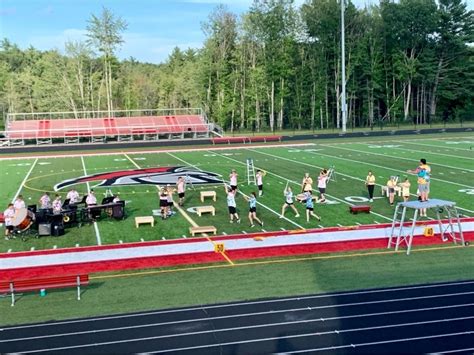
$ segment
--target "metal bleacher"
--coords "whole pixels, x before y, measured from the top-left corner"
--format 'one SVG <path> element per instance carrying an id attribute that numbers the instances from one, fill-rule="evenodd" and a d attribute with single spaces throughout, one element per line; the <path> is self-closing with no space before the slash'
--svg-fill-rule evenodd
<path id="1" fill-rule="evenodd" d="M 49 144 L 61 143 L 66 144 L 86 142 L 99 143 L 97 142 L 150 141 L 169 139 L 184 139 L 209 138 L 216 126 L 208 121 L 201 108 L 188 108 L 186 109 L 138 110 L 104 111 L 65 112 L 51 113 L 36 113 L 8 114 L 2 145 Z"/>

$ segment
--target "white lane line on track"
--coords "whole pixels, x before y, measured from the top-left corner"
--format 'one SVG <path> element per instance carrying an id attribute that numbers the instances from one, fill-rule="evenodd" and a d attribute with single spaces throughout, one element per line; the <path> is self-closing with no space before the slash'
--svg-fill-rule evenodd
<path id="1" fill-rule="evenodd" d="M 97 222 L 95 221 L 94 220 L 93 224 L 96 237 L 97 245 L 102 245 L 101 238 Z M 82 156 L 80 156 L 82 164 L 84 175 L 87 176 L 87 172 L 85 164 L 84 157 Z M 89 182 L 86 182 L 87 189 L 87 193 L 91 192 L 90 191 L 90 187 Z"/>
<path id="2" fill-rule="evenodd" d="M 424 285 L 399 287 L 387 289 L 374 289 L 326 294 L 315 295 L 295 297 L 276 299 L 258 301 L 242 302 L 229 304 L 194 307 L 170 310 L 165 310 L 149 312 L 110 316 L 62 321 L 27 325 L 14 326 L 6 328 L 0 328 L 0 331 L 5 331 L 22 329 L 48 327 L 57 325 L 61 326 L 67 324 L 82 323 L 124 318 L 130 318 L 156 315 L 160 314 L 179 313 L 191 311 L 201 311 L 207 309 L 217 309 L 237 307 L 251 305 L 269 304 L 286 302 L 291 301 L 302 301 L 306 300 L 330 298 L 341 296 L 348 296 L 368 294 L 381 294 L 387 292 L 394 292 L 429 289 L 467 285 L 473 285 L 474 281 L 463 281 L 459 282 L 440 284 Z M 205 319 L 209 319 L 207 316 Z"/>
<path id="3" fill-rule="evenodd" d="M 406 323 L 393 324 L 349 329 L 340 329 L 328 331 L 306 333 L 288 336 L 250 339 L 239 341 L 223 343 L 215 343 L 197 346 L 193 346 L 181 348 L 167 349 L 151 353 L 169 352 L 173 352 L 203 348 L 221 347 L 221 346 L 277 340 L 284 338 L 295 338 L 318 335 L 331 335 L 335 333 L 344 333 L 383 329 L 438 323 L 447 323 L 455 321 L 474 319 L 472 315 L 471 317 L 463 317 Z M 232 331 L 239 331 L 247 329 L 264 328 L 279 326 L 319 322 L 331 320 L 336 316 L 331 318 L 296 321 L 266 324 L 255 326 L 250 326 L 219 329 L 213 329 L 205 331 L 200 331 L 178 334 L 173 334 L 129 339 L 101 342 L 43 349 L 22 350 L 29 353 L 52 351 L 92 347 L 108 345 L 128 343 L 187 336 L 194 336 L 202 334 L 227 332 Z M 402 341 L 408 338 L 386 340 L 390 342 Z M 365 343 L 373 345 L 386 342 L 387 341 L 379 341 L 381 342 Z M 462 334 L 467 335 L 471 331 L 465 331 L 457 334 Z M 331 347 L 322 349 L 327 350 L 335 348 Z M 347 347 L 350 345 L 344 345 L 341 347 Z M 386 312 L 381 312 L 381 316 Z M 426 337 L 417 337 L 421 339 Z M 79 333 L 71 333 L 74 335 Z M 434 336 L 426 336 L 429 337 L 436 337 Z"/>
<path id="4" fill-rule="evenodd" d="M 19 187 L 12 200 L 12 204 L 16 200 L 25 184 L 29 177 L 37 162 L 38 162 L 38 158 L 35 159 L 35 160 L 28 171 Z"/>
<path id="5" fill-rule="evenodd" d="M 135 329 L 147 328 L 187 323 L 219 320 L 233 318 L 238 318 L 250 316 L 258 316 L 269 315 L 275 313 L 314 311 L 324 309 L 353 306 L 358 304 L 343 304 L 341 305 L 330 305 L 315 307 L 304 307 L 296 309 L 280 310 L 223 316 L 207 317 L 174 321 L 141 324 L 130 326 L 86 330 L 74 332 L 49 334 L 43 335 L 0 340 L 0 343 L 7 343 L 31 340 L 63 337 L 119 331 Z M 328 317 L 324 318 L 324 321 L 329 321 L 391 315 L 408 313 L 436 311 L 474 306 L 474 302 L 467 304 L 461 304 L 411 309 L 404 309 L 392 311 L 365 313 Z M 274 326 L 278 325 L 295 324 L 321 321 L 321 318 L 314 318 L 295 321 L 257 324 L 241 327 L 224 328 L 218 331 L 239 330 L 249 328 L 258 328 Z M 201 334 L 216 331 L 218 330 L 214 330 L 156 336 L 156 338 L 164 338 L 178 336 L 183 336 Z M 380 303 L 384 301 L 373 301 L 360 304 L 362 305 L 374 303 Z M 436 297 L 442 297 L 445 295 L 439 295 Z M 317 313 L 315 317 L 319 317 Z M 474 319 L 474 315 L 470 317 Z"/>

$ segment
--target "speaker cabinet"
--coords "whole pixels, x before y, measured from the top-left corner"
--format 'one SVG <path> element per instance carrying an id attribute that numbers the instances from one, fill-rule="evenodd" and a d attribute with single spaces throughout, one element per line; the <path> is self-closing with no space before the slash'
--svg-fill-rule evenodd
<path id="1" fill-rule="evenodd" d="M 49 223 L 42 223 L 38 224 L 38 235 L 41 236 L 50 236 L 51 234 L 51 224 Z"/>

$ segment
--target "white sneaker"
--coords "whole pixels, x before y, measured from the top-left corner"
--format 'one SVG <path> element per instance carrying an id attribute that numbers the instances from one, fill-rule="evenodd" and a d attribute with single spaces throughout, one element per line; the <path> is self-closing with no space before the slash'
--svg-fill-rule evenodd
<path id="1" fill-rule="evenodd" d="M 256 226 L 253 224 L 249 226 L 252 228 Z"/>
<path id="2" fill-rule="evenodd" d="M 237 223 L 240 224 L 241 222 L 240 218 L 239 220 L 238 218 Z"/>

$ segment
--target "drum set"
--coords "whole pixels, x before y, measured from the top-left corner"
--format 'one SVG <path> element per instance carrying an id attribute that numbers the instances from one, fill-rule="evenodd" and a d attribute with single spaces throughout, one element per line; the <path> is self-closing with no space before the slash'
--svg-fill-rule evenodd
<path id="1" fill-rule="evenodd" d="M 14 228 L 14 233 L 19 234 L 24 238 L 32 232 L 32 227 L 35 223 L 36 217 L 34 212 L 26 208 L 21 208 L 16 211 L 14 216 L 12 219 L 12 224 Z"/>

